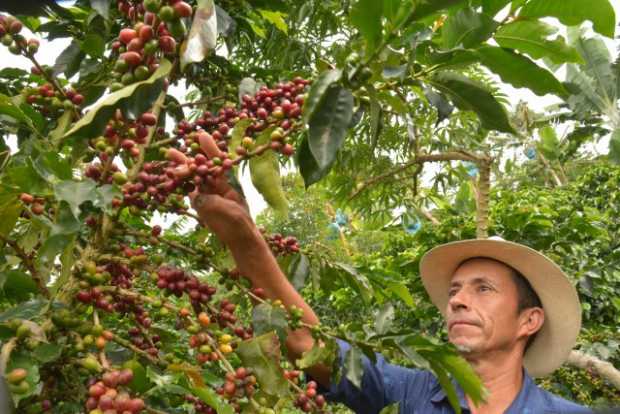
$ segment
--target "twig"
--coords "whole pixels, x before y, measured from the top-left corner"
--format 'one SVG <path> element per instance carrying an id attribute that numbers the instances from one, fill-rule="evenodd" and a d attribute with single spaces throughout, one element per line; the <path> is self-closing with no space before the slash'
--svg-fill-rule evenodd
<path id="1" fill-rule="evenodd" d="M 181 104 L 178 105 L 181 107 L 189 107 L 201 105 L 210 103 L 225 99 L 227 97 L 223 96 L 217 96 L 215 97 L 202 99 L 198 101 L 192 102 L 188 102 Z"/>
<path id="2" fill-rule="evenodd" d="M 429 162 L 450 161 L 461 160 L 463 161 L 478 162 L 487 158 L 486 157 L 473 154 L 463 151 L 452 151 L 438 154 L 419 154 L 412 160 L 383 174 L 372 178 L 363 183 L 349 198 L 349 201 L 357 196 L 367 188 L 385 179 L 393 176 L 415 165 L 420 165 Z"/>
<path id="3" fill-rule="evenodd" d="M 34 261 L 32 256 L 27 254 L 19 245 L 16 241 L 6 238 L 0 234 L 0 239 L 10 246 L 15 251 L 31 274 L 33 280 L 43 295 L 48 298 L 50 297 L 49 291 L 46 286 L 38 272 Z"/>

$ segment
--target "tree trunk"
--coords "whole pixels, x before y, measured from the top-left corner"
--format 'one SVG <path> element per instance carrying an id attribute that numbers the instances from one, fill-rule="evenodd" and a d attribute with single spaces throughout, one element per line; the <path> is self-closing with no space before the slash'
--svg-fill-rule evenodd
<path id="1" fill-rule="evenodd" d="M 479 170 L 478 188 L 477 195 L 476 226 L 476 237 L 480 239 L 488 237 L 488 223 L 490 183 L 491 167 L 491 160 L 481 160 L 477 163 Z"/>

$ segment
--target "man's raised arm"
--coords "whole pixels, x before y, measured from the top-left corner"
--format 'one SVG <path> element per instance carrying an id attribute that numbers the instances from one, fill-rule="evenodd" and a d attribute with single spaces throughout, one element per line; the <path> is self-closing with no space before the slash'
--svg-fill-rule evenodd
<path id="1" fill-rule="evenodd" d="M 281 270 L 269 247 L 251 218 L 244 201 L 240 195 L 222 179 L 210 186 L 208 193 L 197 194 L 193 199 L 193 205 L 203 223 L 209 227 L 230 250 L 241 274 L 250 280 L 254 288 L 262 288 L 269 299 L 280 299 L 287 309 L 295 306 L 303 310 L 302 321 L 310 325 L 319 324 L 318 317 L 291 284 Z M 307 327 L 294 330 L 289 330 L 286 345 L 292 362 L 314 346 L 315 341 Z M 329 388 L 330 368 L 323 366 L 315 366 L 306 371 L 324 386 Z"/>

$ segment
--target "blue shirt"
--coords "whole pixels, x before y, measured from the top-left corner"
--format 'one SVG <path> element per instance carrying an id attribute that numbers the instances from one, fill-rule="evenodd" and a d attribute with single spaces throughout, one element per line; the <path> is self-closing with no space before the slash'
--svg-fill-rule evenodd
<path id="1" fill-rule="evenodd" d="M 343 403 L 358 414 L 378 414 L 383 408 L 396 402 L 400 403 L 399 414 L 453 414 L 454 412 L 436 377 L 429 371 L 405 368 L 387 363 L 381 355 L 377 353 L 377 361 L 374 365 L 367 357 L 363 357 L 364 371 L 360 390 L 343 375 L 340 383 L 333 383 L 325 396 L 330 401 Z M 592 414 L 591 410 L 554 395 L 538 387 L 524 369 L 523 384 L 521 390 L 504 414 Z M 338 341 L 340 367 L 350 345 L 343 341 Z M 470 413 L 463 391 L 456 386 L 463 414 Z"/>

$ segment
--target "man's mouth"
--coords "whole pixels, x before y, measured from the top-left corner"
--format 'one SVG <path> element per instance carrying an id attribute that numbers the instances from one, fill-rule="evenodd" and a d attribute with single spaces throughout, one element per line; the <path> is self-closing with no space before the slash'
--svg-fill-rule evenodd
<path id="1" fill-rule="evenodd" d="M 450 322 L 449 321 L 448 328 L 450 330 L 456 326 L 463 325 L 476 326 L 478 325 L 470 321 L 462 320 L 455 320 Z"/>

